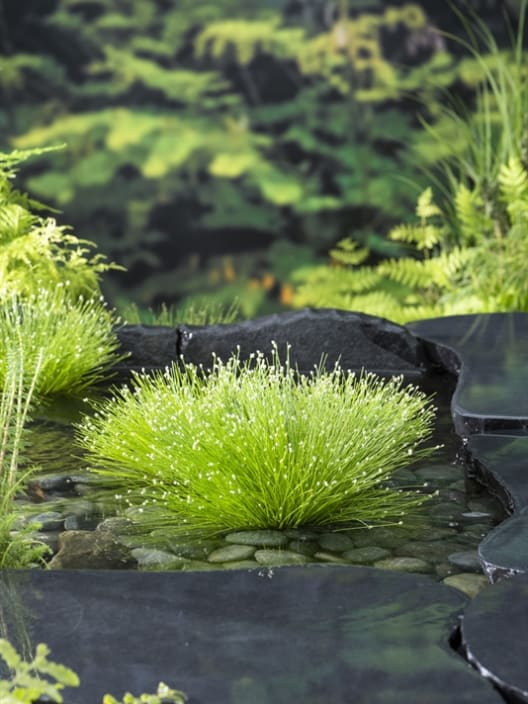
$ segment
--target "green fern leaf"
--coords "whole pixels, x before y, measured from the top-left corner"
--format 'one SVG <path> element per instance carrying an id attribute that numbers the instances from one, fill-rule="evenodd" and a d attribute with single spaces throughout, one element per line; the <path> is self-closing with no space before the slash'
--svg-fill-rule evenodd
<path id="1" fill-rule="evenodd" d="M 442 212 L 434 202 L 433 197 L 432 189 L 429 187 L 421 193 L 418 199 L 416 210 L 417 216 L 423 220 L 426 220 L 434 216 L 442 215 Z"/>
<path id="2" fill-rule="evenodd" d="M 507 164 L 502 164 L 499 174 L 499 181 L 501 198 L 506 205 L 507 210 L 512 222 L 518 220 L 519 218 L 528 216 L 528 173 L 518 157 L 512 157 Z"/>

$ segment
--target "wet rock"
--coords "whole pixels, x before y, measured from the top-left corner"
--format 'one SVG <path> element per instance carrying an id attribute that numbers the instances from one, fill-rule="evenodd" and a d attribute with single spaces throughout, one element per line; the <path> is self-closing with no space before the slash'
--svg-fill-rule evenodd
<path id="1" fill-rule="evenodd" d="M 503 696 L 504 700 L 512 704 L 521 704 L 528 701 L 528 670 L 526 663 L 528 624 L 528 577 L 519 575 L 511 579 L 506 579 L 481 591 L 465 610 L 461 631 L 462 648 L 469 662 L 487 679 L 496 686 Z"/>
<path id="2" fill-rule="evenodd" d="M 450 549 L 450 548 L 446 541 L 437 541 L 433 542 L 409 542 L 396 549 L 397 556 L 400 556 L 418 558 L 427 561 L 440 561 L 445 560 Z"/>
<path id="3" fill-rule="evenodd" d="M 221 546 L 221 542 L 217 540 L 198 540 L 194 542 L 183 542 L 180 540 L 176 540 L 166 539 L 164 542 L 169 551 L 178 556 L 194 560 L 206 560 L 208 556 L 215 550 Z"/>
<path id="4" fill-rule="evenodd" d="M 404 328 L 383 319 L 362 314 L 326 309 L 306 309 L 289 313 L 285 313 L 229 325 L 179 326 L 180 349 L 185 361 L 210 366 L 213 351 L 224 361 L 238 350 L 240 359 L 245 360 L 258 349 L 267 356 L 271 357 L 272 341 L 276 342 L 280 356 L 285 359 L 287 351 L 286 344 L 292 345 L 289 355 L 291 365 L 303 372 L 310 372 L 323 356 L 327 368 L 332 369 L 338 360 L 344 369 L 358 371 L 364 368 L 382 373 L 420 374 L 424 368 L 425 358 L 422 344 Z"/>
<path id="5" fill-rule="evenodd" d="M 419 558 L 405 557 L 394 557 L 381 560 L 374 563 L 375 568 L 388 569 L 396 571 L 419 573 L 429 573 L 433 571 L 433 568 L 431 564 Z"/>
<path id="6" fill-rule="evenodd" d="M 60 535 L 58 552 L 48 564 L 51 569 L 131 569 L 137 567 L 137 562 L 131 555 L 129 549 L 119 543 L 108 532 L 94 531 L 67 531 Z"/>
<path id="7" fill-rule="evenodd" d="M 129 519 L 122 517 L 109 517 L 100 522 L 95 529 L 101 532 L 108 532 L 117 535 L 127 532 L 133 524 Z"/>
<path id="8" fill-rule="evenodd" d="M 304 528 L 293 528 L 289 529 L 284 529 L 283 534 L 292 539 L 302 541 L 307 541 L 318 540 L 323 531 L 318 531 L 314 529 Z"/>
<path id="9" fill-rule="evenodd" d="M 169 570 L 180 569 L 185 564 L 186 560 L 171 553 L 156 549 L 144 548 L 134 548 L 131 552 L 132 557 L 136 560 L 140 569 L 161 570 Z"/>
<path id="10" fill-rule="evenodd" d="M 491 581 L 495 582 L 503 577 L 521 573 L 528 573 L 528 515 L 524 511 L 520 514 L 515 514 L 489 532 L 480 544 L 478 550 L 484 571 Z"/>
<path id="11" fill-rule="evenodd" d="M 298 565 L 307 564 L 311 560 L 306 556 L 287 550 L 262 549 L 255 552 L 254 557 L 259 564 L 272 567 L 291 565 Z"/>
<path id="12" fill-rule="evenodd" d="M 233 570 L 236 569 L 255 569 L 261 567 L 258 563 L 252 560 L 242 560 L 238 561 L 227 562 L 222 564 L 223 569 Z"/>
<path id="13" fill-rule="evenodd" d="M 344 560 L 342 556 L 333 553 L 322 551 L 318 551 L 313 556 L 314 558 L 323 562 L 339 564 L 346 564 L 346 560 Z"/>
<path id="14" fill-rule="evenodd" d="M 175 328 L 163 326 L 125 325 L 116 329 L 116 334 L 121 344 L 122 351 L 129 354 L 128 358 L 116 365 L 116 371 L 121 374 L 126 374 L 132 370 L 153 369 L 163 369 L 178 359 L 178 334 Z"/>
<path id="15" fill-rule="evenodd" d="M 64 530 L 95 530 L 99 522 L 100 518 L 91 514 L 84 515 L 70 515 L 65 517 L 64 524 Z"/>
<path id="16" fill-rule="evenodd" d="M 44 532 L 61 530 L 64 526 L 64 521 L 63 516 L 58 512 L 50 511 L 41 513 L 30 518 L 27 525 L 38 525 L 39 531 Z"/>
<path id="17" fill-rule="evenodd" d="M 442 580 L 446 577 L 450 576 L 456 571 L 453 566 L 446 562 L 443 562 L 436 565 L 435 570 L 437 577 Z"/>
<path id="18" fill-rule="evenodd" d="M 60 531 L 56 531 L 40 532 L 36 531 L 38 532 L 32 533 L 32 538 L 39 542 L 43 543 L 49 547 L 50 551 L 54 554 L 58 552 L 59 548 L 59 540 L 61 533 Z"/>
<path id="19" fill-rule="evenodd" d="M 463 552 L 459 552 L 451 553 L 448 557 L 449 563 L 462 570 L 467 573 L 471 572 L 482 573 L 482 568 L 477 551 L 465 551 Z"/>
<path id="20" fill-rule="evenodd" d="M 309 556 L 313 556 L 319 549 L 318 543 L 311 541 L 293 540 L 288 543 L 288 549 L 295 552 Z"/>
<path id="21" fill-rule="evenodd" d="M 213 551 L 208 557 L 208 561 L 212 563 L 219 563 L 244 560 L 252 557 L 255 552 L 255 547 L 250 545 L 238 545 L 234 544 L 219 548 Z"/>
<path id="22" fill-rule="evenodd" d="M 224 538 L 226 542 L 241 545 L 245 545 L 259 547 L 278 547 L 286 545 L 288 541 L 287 536 L 280 531 L 274 530 L 255 530 L 251 531 L 240 531 L 228 534 Z"/>
<path id="23" fill-rule="evenodd" d="M 372 547 L 373 545 L 391 550 L 396 548 L 406 541 L 410 539 L 414 532 L 403 526 L 394 526 L 389 528 L 381 527 L 377 527 L 369 529 L 352 530 L 349 534 L 353 542 L 353 547 L 357 548 L 362 547 Z"/>
<path id="24" fill-rule="evenodd" d="M 446 577 L 442 580 L 443 584 L 453 587 L 473 598 L 488 585 L 489 587 L 489 582 L 485 576 L 472 573 L 461 573 Z"/>
<path id="25" fill-rule="evenodd" d="M 320 547 L 323 551 L 340 552 L 354 548 L 354 543 L 352 539 L 346 535 L 339 533 L 324 533 L 319 536 L 318 542 Z"/>
<path id="26" fill-rule="evenodd" d="M 390 552 L 386 549 L 374 546 L 371 547 L 357 548 L 345 552 L 341 555 L 344 559 L 352 563 L 361 564 L 370 564 L 383 559 L 389 556 Z"/>
<path id="27" fill-rule="evenodd" d="M 72 490 L 74 482 L 72 480 L 71 476 L 68 472 L 67 474 L 58 474 L 36 477 L 29 482 L 28 485 L 29 489 L 36 487 L 40 488 L 42 491 L 47 492 L 63 493 Z"/>

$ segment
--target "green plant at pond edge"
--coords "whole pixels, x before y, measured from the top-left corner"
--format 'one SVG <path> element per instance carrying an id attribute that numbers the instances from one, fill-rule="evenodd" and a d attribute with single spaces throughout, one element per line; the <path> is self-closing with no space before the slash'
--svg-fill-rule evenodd
<path id="1" fill-rule="evenodd" d="M 485 56 L 472 48 L 478 79 L 476 109 L 473 114 L 446 107 L 443 120 L 464 137 L 465 150 L 446 152 L 437 182 L 444 201 L 440 205 L 429 187 L 418 198 L 415 223 L 394 227 L 389 238 L 408 247 L 409 256 L 367 265 L 368 252 L 350 239 L 343 240 L 331 253 L 333 265 L 297 272 L 298 288 L 294 305 L 316 305 L 358 310 L 387 317 L 398 322 L 442 315 L 517 310 L 528 311 L 528 284 L 524 265 L 528 254 L 528 66 L 523 48 L 527 2 L 522 0 L 518 33 L 510 51 L 501 51 L 484 23 L 477 24 L 478 38 L 489 51 Z M 439 141 L 446 141 L 442 131 L 433 127 L 428 130 Z"/>
<path id="2" fill-rule="evenodd" d="M 30 661 L 25 661 L 8 641 L 0 638 L 0 656 L 12 673 L 10 679 L 0 679 L 0 701 L 4 704 L 32 704 L 45 696 L 52 702 L 63 703 L 61 691 L 64 687 L 75 687 L 79 685 L 79 679 L 73 671 L 63 665 L 48 660 L 49 648 L 44 644 L 37 645 L 34 658 Z"/>
<path id="3" fill-rule="evenodd" d="M 80 683 L 77 674 L 64 665 L 53 662 L 48 659 L 50 652 L 49 648 L 43 643 L 37 645 L 34 658 L 28 661 L 22 658 L 8 640 L 0 638 L 0 657 L 5 663 L 11 672 L 11 676 L 7 679 L 0 679 L 0 703 L 5 704 L 33 704 L 41 701 L 44 696 L 49 701 L 62 704 L 63 700 L 61 692 L 66 687 L 78 687 Z M 127 692 L 121 701 L 108 694 L 104 695 L 102 704 L 184 704 L 187 698 L 183 692 L 171 689 L 163 683 L 159 683 L 156 694 L 142 694 L 136 697 Z"/>
<path id="4" fill-rule="evenodd" d="M 417 446 L 430 437 L 434 411 L 423 392 L 403 384 L 401 379 L 382 380 L 372 375 L 347 375 L 337 366 L 331 373 L 317 367 L 308 377 L 301 376 L 287 363 L 281 364 L 276 348 L 270 364 L 260 352 L 243 364 L 234 356 L 225 363 L 215 358 L 209 373 L 188 364 L 149 376 L 136 374 L 133 388 L 120 388 L 109 401 L 96 406 L 95 416 L 86 418 L 78 429 L 79 441 L 101 486 L 113 493 L 113 499 L 143 535 L 152 532 L 153 541 L 172 535 L 204 537 L 239 529 L 296 527 L 303 525 L 329 525 L 340 527 L 399 524 L 428 497 L 416 491 L 399 491 L 384 486 L 393 471 L 434 452 L 435 448 Z"/>
<path id="5" fill-rule="evenodd" d="M 3 390 L 0 399 L 0 569 L 26 567 L 41 561 L 48 548 L 33 537 L 35 526 L 17 529 L 16 522 L 21 516 L 16 510 L 14 500 L 22 491 L 32 469 L 21 472 L 19 467 L 24 444 L 24 438 L 42 365 L 42 353 L 37 353 L 30 376 L 26 374 L 24 352 L 11 340 L 6 346 L 4 340 L 4 361 L 5 372 Z"/>
<path id="6" fill-rule="evenodd" d="M 33 374 L 39 359 L 39 371 L 35 381 L 35 393 L 40 396 L 55 394 L 76 394 L 93 384 L 107 378 L 113 365 L 123 357 L 119 353 L 119 343 L 114 331 L 115 317 L 100 300 L 84 299 L 71 300 L 64 287 L 58 286 L 54 292 L 43 289 L 31 296 L 24 298 L 12 296 L 4 301 L 0 308 L 0 388 L 4 387 L 8 370 L 6 351 L 15 345 L 23 356 L 26 373 Z"/>
<path id="7" fill-rule="evenodd" d="M 54 219 L 36 214 L 34 210 L 44 210 L 43 206 L 14 188 L 11 182 L 16 175 L 18 166 L 32 156 L 39 156 L 51 149 L 33 149 L 23 151 L 17 150 L 7 153 L 0 152 L 0 301 L 13 294 L 22 297 L 36 295 L 40 289 L 63 286 L 73 300 L 80 296 L 87 298 L 100 295 L 99 276 L 106 270 L 120 268 L 115 265 L 106 263 L 102 254 L 91 255 L 92 242 L 77 238 L 67 227 L 59 226 Z"/>

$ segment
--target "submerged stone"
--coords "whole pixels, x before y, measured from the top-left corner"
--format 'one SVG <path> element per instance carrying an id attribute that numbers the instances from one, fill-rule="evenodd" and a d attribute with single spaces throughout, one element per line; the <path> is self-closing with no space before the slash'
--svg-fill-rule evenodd
<path id="1" fill-rule="evenodd" d="M 255 552 L 255 547 L 248 545 L 238 545 L 234 544 L 219 548 L 210 553 L 208 557 L 208 561 L 214 563 L 219 563 L 243 560 L 252 557 Z"/>
<path id="2" fill-rule="evenodd" d="M 38 529 L 43 532 L 61 530 L 64 526 L 64 519 L 61 513 L 53 511 L 49 511 L 38 514 L 30 518 L 28 525 L 39 525 Z"/>
<path id="3" fill-rule="evenodd" d="M 181 568 L 186 561 L 184 558 L 178 557 L 171 553 L 156 549 L 146 548 L 136 548 L 131 551 L 132 557 L 136 560 L 140 569 L 151 569 L 168 570 Z"/>
<path id="4" fill-rule="evenodd" d="M 374 563 L 374 566 L 378 568 L 405 572 L 428 573 L 432 572 L 433 568 L 431 564 L 419 558 L 407 557 L 393 557 L 381 560 Z"/>
<path id="5" fill-rule="evenodd" d="M 465 551 L 452 553 L 448 557 L 449 563 L 466 572 L 473 572 L 482 573 L 482 566 L 479 559 L 477 551 Z"/>
<path id="6" fill-rule="evenodd" d="M 132 557 L 129 549 L 115 540 L 110 533 L 94 531 L 68 531 L 60 534 L 59 545 L 59 551 L 48 564 L 51 569 L 129 569 L 137 567 L 137 561 Z"/>
<path id="7" fill-rule="evenodd" d="M 390 552 L 386 549 L 374 546 L 370 547 L 358 548 L 346 551 L 342 555 L 343 558 L 349 562 L 361 564 L 370 564 L 389 556 Z"/>
<path id="8" fill-rule="evenodd" d="M 310 560 L 307 556 L 287 550 L 260 549 L 255 552 L 254 557 L 259 564 L 272 567 L 291 565 L 300 565 L 309 563 Z"/>
<path id="9" fill-rule="evenodd" d="M 334 553 L 321 551 L 317 552 L 313 555 L 314 559 L 324 562 L 339 564 L 346 564 L 346 560 L 343 559 L 343 557 Z"/>
<path id="10" fill-rule="evenodd" d="M 341 533 L 325 533 L 320 535 L 318 541 L 320 547 L 324 550 L 335 552 L 341 552 L 352 549 L 354 546 L 353 540 L 349 537 Z"/>
<path id="11" fill-rule="evenodd" d="M 274 530 L 254 530 L 250 531 L 239 531 L 228 534 L 224 538 L 227 543 L 235 543 L 241 545 L 248 545 L 258 547 L 277 547 L 285 545 L 288 541 L 287 536 L 280 531 Z"/>
<path id="12" fill-rule="evenodd" d="M 473 598 L 486 587 L 489 586 L 489 581 L 485 576 L 472 573 L 461 573 L 449 576 L 442 580 L 445 585 L 453 587 Z"/>

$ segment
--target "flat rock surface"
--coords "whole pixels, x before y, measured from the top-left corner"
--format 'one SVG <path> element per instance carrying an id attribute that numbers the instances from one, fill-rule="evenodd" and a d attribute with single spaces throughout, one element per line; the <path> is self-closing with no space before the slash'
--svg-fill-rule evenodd
<path id="1" fill-rule="evenodd" d="M 383 374 L 404 374 L 410 376 L 422 374 L 425 359 L 421 344 L 405 328 L 384 319 L 357 313 L 327 309 L 306 309 L 294 312 L 272 315 L 257 319 L 228 325 L 180 326 L 180 351 L 186 361 L 210 367 L 213 352 L 224 360 L 239 349 L 240 360 L 245 360 L 257 349 L 270 358 L 274 341 L 282 359 L 286 358 L 288 343 L 291 347 L 289 354 L 291 363 L 303 372 L 309 372 L 324 359 L 327 368 L 332 368 L 337 361 L 346 370 L 358 371 L 362 369 Z"/>
<path id="2" fill-rule="evenodd" d="M 294 703 L 407 704 L 411 702 L 474 704 L 501 703 L 501 696 L 459 656 L 449 649 L 448 640 L 467 601 L 459 592 L 420 576 L 362 568 L 326 566 L 266 569 L 248 571 L 184 573 L 4 571 L 0 574 L 2 620 L 16 646 L 28 636 L 33 644 L 43 641 L 50 646 L 52 659 L 72 667 L 81 676 L 81 689 L 65 691 L 65 700 L 71 704 L 96 704 L 106 691 L 122 697 L 123 692 L 153 692 L 160 680 L 189 694 L 191 704 L 290 704 Z M 526 605 L 526 597 L 517 602 Z"/>
<path id="3" fill-rule="evenodd" d="M 508 701 L 519 703 L 528 701 L 528 669 L 525 664 L 528 648 L 528 576 L 518 576 L 503 581 L 485 589 L 470 603 L 465 612 L 462 624 L 462 633 L 463 645 L 471 662 L 484 674 L 511 696 Z"/>
<path id="4" fill-rule="evenodd" d="M 516 573 L 528 573 L 528 513 L 523 512 L 507 519 L 491 531 L 480 544 L 478 551 L 480 560 L 486 573 L 493 582 L 503 577 Z"/>
<path id="5" fill-rule="evenodd" d="M 467 449 L 472 456 L 477 474 L 485 481 L 486 485 L 491 485 L 502 499 L 503 503 L 513 511 L 520 510 L 528 505 L 528 436 L 473 435 L 468 440 Z"/>
<path id="6" fill-rule="evenodd" d="M 409 324 L 407 328 L 421 339 L 432 344 L 431 351 L 434 358 L 452 371 L 460 374 L 452 405 L 457 431 L 463 433 L 481 431 L 516 429 L 523 427 L 528 420 L 528 315 L 520 313 L 496 313 L 483 315 L 464 315 L 432 319 Z"/>

